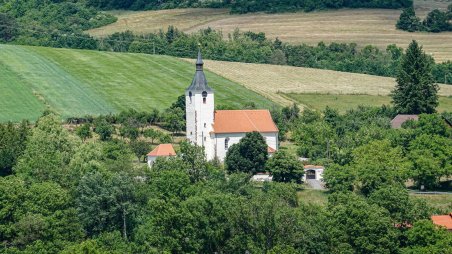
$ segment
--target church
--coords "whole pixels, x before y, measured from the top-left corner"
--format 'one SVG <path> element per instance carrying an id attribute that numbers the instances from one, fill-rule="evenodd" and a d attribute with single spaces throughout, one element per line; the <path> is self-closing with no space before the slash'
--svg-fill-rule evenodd
<path id="1" fill-rule="evenodd" d="M 268 146 L 268 152 L 271 154 L 278 150 L 278 129 L 271 116 L 269 110 L 215 110 L 214 94 L 214 90 L 209 87 L 203 69 L 204 64 L 202 59 L 201 52 L 198 52 L 198 57 L 196 63 L 196 72 L 191 85 L 187 88 L 185 93 L 186 103 L 186 135 L 188 140 L 193 143 L 204 147 L 207 159 L 211 160 L 215 158 L 224 161 L 228 148 L 237 143 L 248 133 L 255 131 L 260 133 L 264 138 Z"/>

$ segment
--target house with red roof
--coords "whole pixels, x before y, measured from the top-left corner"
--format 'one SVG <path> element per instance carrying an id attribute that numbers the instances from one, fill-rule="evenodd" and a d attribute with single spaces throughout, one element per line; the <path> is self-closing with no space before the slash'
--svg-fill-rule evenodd
<path id="1" fill-rule="evenodd" d="M 209 160 L 216 158 L 223 162 L 229 148 L 234 144 L 238 143 L 247 133 L 257 131 L 266 139 L 269 154 L 273 154 L 278 148 L 278 129 L 271 116 L 270 111 L 265 109 L 259 110 L 215 110 L 214 97 L 214 93 L 213 89 L 209 87 L 203 69 L 204 65 L 201 54 L 199 51 L 196 66 L 196 70 L 195 75 L 191 84 L 186 90 L 185 94 L 186 100 L 186 134 L 189 141 L 205 148 L 206 157 Z"/>
<path id="2" fill-rule="evenodd" d="M 452 232 L 452 213 L 451 213 L 447 215 L 435 215 L 431 216 L 432 222 L 437 225 L 441 227 L 445 227 L 447 230 Z"/>
<path id="3" fill-rule="evenodd" d="M 157 158 L 162 157 L 164 158 L 176 156 L 177 155 L 172 145 L 173 144 L 160 144 L 155 148 L 148 154 L 147 155 L 147 162 L 150 168 L 152 166 L 157 159 Z"/>

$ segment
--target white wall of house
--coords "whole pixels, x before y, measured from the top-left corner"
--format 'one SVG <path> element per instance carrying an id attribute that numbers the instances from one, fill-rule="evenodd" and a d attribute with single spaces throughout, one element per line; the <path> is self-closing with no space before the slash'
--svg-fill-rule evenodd
<path id="1" fill-rule="evenodd" d="M 273 176 L 271 176 L 268 174 L 257 174 L 253 175 L 251 179 L 252 181 L 261 182 L 271 182 L 273 180 Z"/>
<path id="2" fill-rule="evenodd" d="M 215 141 L 214 147 L 215 153 L 217 157 L 220 161 L 224 161 L 225 156 L 226 158 L 227 151 L 232 145 L 237 144 L 244 136 L 245 138 L 246 133 L 223 133 L 221 134 L 214 134 L 214 143 Z M 261 133 L 264 138 L 266 141 L 268 146 L 276 150 L 278 149 L 278 133 L 276 132 L 274 133 Z M 227 138 L 229 138 L 228 145 L 226 149 L 225 144 Z"/>
<path id="3" fill-rule="evenodd" d="M 152 166 L 156 160 L 158 158 L 155 156 L 147 156 L 147 162 L 149 167 L 153 167 Z"/>
<path id="4" fill-rule="evenodd" d="M 303 176 L 303 181 L 307 180 L 306 179 L 306 175 L 308 171 L 314 170 L 315 172 L 315 180 L 321 181 L 323 180 L 323 176 L 324 168 L 305 168 L 304 170 L 305 174 Z"/>

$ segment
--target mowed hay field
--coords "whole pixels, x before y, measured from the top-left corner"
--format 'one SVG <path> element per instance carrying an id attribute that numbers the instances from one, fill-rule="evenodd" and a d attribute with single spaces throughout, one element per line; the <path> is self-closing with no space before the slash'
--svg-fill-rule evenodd
<path id="1" fill-rule="evenodd" d="M 155 108 L 162 110 L 170 106 L 181 95 L 190 84 L 195 70 L 194 64 L 172 57 L 141 54 L 135 54 L 49 48 L 7 45 L 0 44 L 0 121 L 17 121 L 23 119 L 35 119 L 47 108 L 57 112 L 63 117 L 103 114 L 113 113 L 131 108 L 138 110 L 148 110 Z M 236 83 L 221 77 L 206 70 L 207 79 L 216 92 L 217 105 L 225 104 L 240 107 L 249 102 L 254 102 L 258 107 L 267 108 L 273 107 L 274 103 L 260 95 Z"/>
<path id="2" fill-rule="evenodd" d="M 275 65 L 242 63 L 205 60 L 205 68 L 227 79 L 240 84 L 282 105 L 289 105 L 295 101 L 284 94 L 293 93 L 297 94 L 304 93 L 339 94 L 353 94 L 380 95 L 387 96 L 393 89 L 396 83 L 394 78 L 334 71 L 308 68 L 285 66 Z M 452 85 L 440 85 L 439 96 L 452 96 Z"/>
<path id="3" fill-rule="evenodd" d="M 363 106 L 374 106 L 391 105 L 391 98 L 388 96 L 368 95 L 360 94 L 351 95 L 341 94 L 320 94 L 298 93 L 291 93 L 287 94 L 282 94 L 293 101 L 312 109 L 323 111 L 327 106 L 331 108 L 337 109 L 340 113 L 344 113 L 348 110 L 353 109 L 360 105 Z M 447 97 L 443 96 L 439 96 L 439 105 L 437 109 L 438 112 L 448 111 L 452 111 L 452 96 Z"/>
<path id="4" fill-rule="evenodd" d="M 303 43 L 315 45 L 321 41 L 328 42 L 354 42 L 361 46 L 372 44 L 384 49 L 390 44 L 406 47 L 414 38 L 423 45 L 425 50 L 435 58 L 437 62 L 452 60 L 452 32 L 434 33 L 412 33 L 396 30 L 395 26 L 400 14 L 401 10 L 369 9 L 346 9 L 305 13 L 304 12 L 276 14 L 256 13 L 240 15 L 229 15 L 227 9 L 176 9 L 172 10 L 132 12 L 112 12 L 120 18 L 116 23 L 88 31 L 95 36 L 104 36 L 116 32 L 129 30 L 141 33 L 154 32 L 160 29 L 166 29 L 169 25 L 173 25 L 186 32 L 194 32 L 200 29 L 209 27 L 223 31 L 225 36 L 238 28 L 245 31 L 264 32 L 270 38 L 279 38 L 284 41 L 294 43 Z M 423 18 L 429 11 L 436 8 L 445 9 L 452 1 L 446 0 L 415 0 L 415 7 L 417 11 L 417 15 Z"/>

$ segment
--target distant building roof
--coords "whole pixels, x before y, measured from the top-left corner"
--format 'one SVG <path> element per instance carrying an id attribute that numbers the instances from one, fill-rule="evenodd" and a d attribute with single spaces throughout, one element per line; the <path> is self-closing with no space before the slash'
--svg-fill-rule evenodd
<path id="1" fill-rule="evenodd" d="M 452 213 L 451 213 L 447 215 L 435 215 L 431 216 L 431 218 L 434 224 L 445 227 L 446 229 L 451 230 L 452 230 Z"/>
<path id="2" fill-rule="evenodd" d="M 208 84 L 207 80 L 203 71 L 203 63 L 201 52 L 199 49 L 196 65 L 196 70 L 195 75 L 190 86 L 187 89 L 187 91 L 193 91 L 200 92 L 204 91 L 208 92 L 213 90 L 208 86 Z"/>
<path id="3" fill-rule="evenodd" d="M 256 131 L 261 133 L 265 133 L 278 132 L 278 129 L 273 120 L 269 111 L 270 110 L 217 110 L 215 112 L 213 129 L 214 133 L 246 133 Z"/>
<path id="4" fill-rule="evenodd" d="M 314 165 L 306 165 L 305 164 L 304 169 L 324 169 L 324 166 Z"/>
<path id="5" fill-rule="evenodd" d="M 391 122 L 391 127 L 395 129 L 403 127 L 402 126 L 402 124 L 406 122 L 406 121 L 413 120 L 417 121 L 419 119 L 418 115 L 406 115 L 398 114 Z"/>
<path id="6" fill-rule="evenodd" d="M 276 152 L 276 150 L 268 146 L 267 149 L 267 153 L 270 153 L 271 154 Z"/>
<path id="7" fill-rule="evenodd" d="M 147 155 L 149 156 L 153 156 L 157 157 L 164 156 L 176 156 L 176 153 L 172 145 L 173 144 L 160 144 L 153 150 Z"/>

